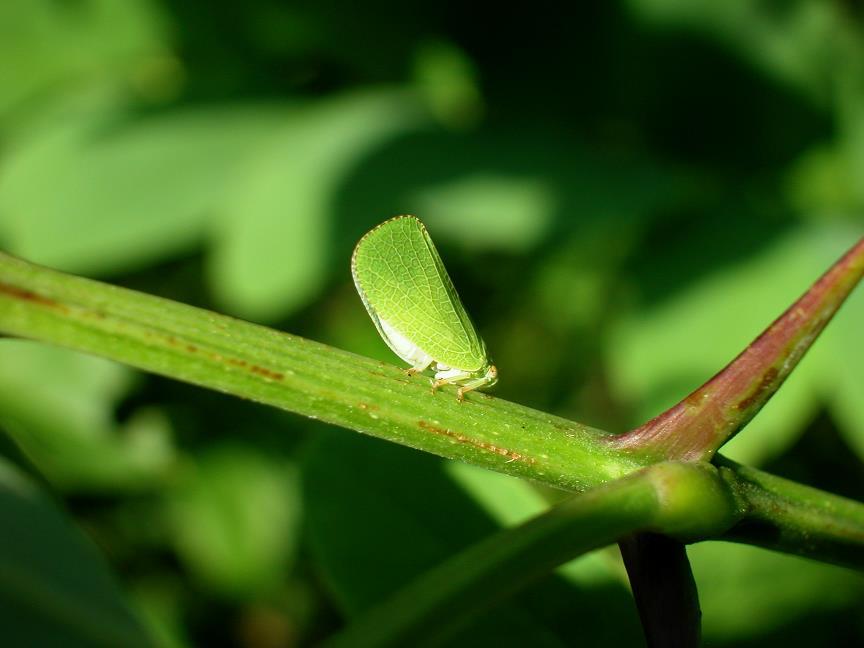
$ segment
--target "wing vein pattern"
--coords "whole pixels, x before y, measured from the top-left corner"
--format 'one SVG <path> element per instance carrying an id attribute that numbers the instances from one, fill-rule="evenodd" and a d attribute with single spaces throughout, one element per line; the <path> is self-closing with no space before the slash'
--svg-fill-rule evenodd
<path id="1" fill-rule="evenodd" d="M 413 216 L 402 216 L 388 220 L 366 234 L 356 246 L 352 260 L 352 274 L 365 306 L 374 320 L 383 320 L 438 362 L 453 368 L 469 371 L 480 371 L 486 362 L 485 348 L 460 300 L 432 241 L 422 223 Z"/>

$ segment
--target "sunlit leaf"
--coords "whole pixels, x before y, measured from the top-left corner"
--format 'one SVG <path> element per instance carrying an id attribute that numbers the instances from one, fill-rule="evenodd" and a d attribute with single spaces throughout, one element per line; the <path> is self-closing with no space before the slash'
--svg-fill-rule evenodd
<path id="1" fill-rule="evenodd" d="M 416 126 L 420 121 L 419 106 L 410 96 L 392 92 L 374 92 L 344 96 L 319 104 L 311 104 L 288 113 L 281 126 L 269 133 L 267 145 L 260 148 L 254 157 L 242 165 L 227 196 L 210 269 L 215 293 L 232 312 L 261 320 L 272 319 L 302 306 L 320 290 L 332 262 L 327 244 L 330 239 L 333 199 L 340 182 L 365 155 L 394 136 Z"/>
<path id="2" fill-rule="evenodd" d="M 553 219 L 556 200 L 554 189 L 547 183 L 537 179 L 488 175 L 479 175 L 460 179 L 440 185 L 428 187 L 420 191 L 413 201 L 419 214 L 428 214 L 425 220 L 430 228 L 475 249 L 501 249 L 517 252 L 524 252 L 534 247 L 549 230 Z"/>
<path id="3" fill-rule="evenodd" d="M 241 598 L 274 589 L 286 578 L 296 550 L 301 510 L 296 473 L 286 461 L 270 457 L 249 447 L 231 444 L 210 450 L 196 461 L 170 501 L 170 514 L 176 547 L 187 566 L 206 586 L 219 593 Z"/>
<path id="4" fill-rule="evenodd" d="M 27 101 L 39 97 L 42 102 L 53 94 L 68 92 L 73 87 L 88 84 L 136 85 L 139 81 L 146 85 L 139 90 L 158 92 L 157 86 L 166 80 L 152 77 L 153 66 L 169 57 L 166 19 L 158 4 L 144 0 L 130 0 L 119 3 L 108 0 L 83 0 L 73 3 L 59 3 L 48 0 L 4 0 L 0 5 L 0 78 L 0 120 L 6 110 L 24 110 Z"/>
<path id="5" fill-rule="evenodd" d="M 843 39 L 839 36 L 845 17 L 836 4 L 821 2 L 763 3 L 746 0 L 727 0 L 723 2 L 675 0 L 629 0 L 628 4 L 636 15 L 652 24 L 671 26 L 703 33 L 722 43 L 757 66 L 783 82 L 793 84 L 816 97 L 823 98 L 828 88 L 824 81 L 832 64 L 842 64 L 842 58 L 836 55 L 844 51 L 835 47 Z"/>
<path id="6" fill-rule="evenodd" d="M 637 406 L 639 423 L 666 409 L 713 375 L 780 314 L 855 241 L 855 231 L 811 228 L 799 230 L 755 256 L 720 270 L 655 306 L 633 312 L 614 332 L 609 348 L 613 379 L 621 394 Z M 842 358 L 851 341 L 835 329 L 845 328 L 844 319 L 854 320 L 861 296 L 854 293 L 824 334 L 772 400 L 743 431 L 724 447 L 723 453 L 743 461 L 758 461 L 776 455 L 788 447 L 816 414 L 827 394 L 859 389 L 864 382 L 864 365 L 855 362 L 844 375 L 836 370 L 837 364 L 850 364 Z"/>
<path id="7" fill-rule="evenodd" d="M 238 106 L 234 108 L 184 110 L 140 119 L 121 114 L 85 113 L 71 117 L 61 114 L 56 121 L 21 139 L 9 157 L 0 184 L 0 230 L 13 252 L 57 268 L 91 274 L 123 270 L 187 250 L 202 242 L 224 196 L 225 186 L 234 176 L 239 160 L 270 132 L 281 117 L 278 109 L 261 106 Z"/>
<path id="8" fill-rule="evenodd" d="M 864 585 L 860 576 L 851 571 L 743 545 L 705 542 L 688 547 L 688 553 L 700 591 L 700 600 L 703 612 L 704 635 L 706 643 L 733 642 L 768 634 L 787 624 L 794 624 L 801 615 L 840 610 L 859 601 L 864 594 Z"/>
<path id="9" fill-rule="evenodd" d="M 0 423 L 28 457 L 52 483 L 67 489 L 84 490 L 124 490 L 152 486 L 164 475 L 174 461 L 169 425 L 157 410 L 139 410 L 123 426 L 117 423 L 114 412 L 117 403 L 130 389 L 133 373 L 128 369 L 115 363 L 65 350 L 23 341 L 1 340 L 0 345 Z"/>

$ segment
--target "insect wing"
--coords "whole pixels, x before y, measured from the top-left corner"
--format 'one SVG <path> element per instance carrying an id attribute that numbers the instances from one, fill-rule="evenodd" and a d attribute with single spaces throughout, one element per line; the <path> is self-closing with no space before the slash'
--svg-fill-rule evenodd
<path id="1" fill-rule="evenodd" d="M 395 330 L 440 364 L 468 371 L 477 371 L 483 368 L 487 361 L 485 348 L 464 308 L 428 233 L 420 220 L 412 216 L 401 216 L 386 221 L 366 234 L 356 246 L 352 260 L 352 274 L 362 300 L 381 334 L 395 352 L 404 358 L 389 340 L 385 330 Z"/>

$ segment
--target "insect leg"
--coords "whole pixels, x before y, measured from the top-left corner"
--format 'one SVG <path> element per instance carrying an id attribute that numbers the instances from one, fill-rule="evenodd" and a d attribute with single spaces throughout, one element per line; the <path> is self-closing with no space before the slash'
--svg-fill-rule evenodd
<path id="1" fill-rule="evenodd" d="M 466 380 L 470 381 L 473 372 L 464 371 L 456 369 L 446 369 L 448 370 L 436 372 L 435 379 L 432 384 L 432 393 L 434 394 L 439 387 L 449 384 L 461 384 Z"/>
<path id="2" fill-rule="evenodd" d="M 479 377 L 463 382 L 457 391 L 457 398 L 461 403 L 464 399 L 465 393 L 487 386 L 491 386 L 497 383 L 498 377 L 497 369 L 494 365 L 490 365 L 485 374 Z"/>
<path id="3" fill-rule="evenodd" d="M 457 399 L 460 401 L 464 400 L 464 396 L 467 392 L 472 391 L 487 385 L 490 381 L 484 376 L 466 382 L 459 387 L 457 391 Z"/>
<path id="4" fill-rule="evenodd" d="M 425 356 L 418 361 L 415 365 L 404 370 L 407 376 L 411 376 L 417 373 L 420 373 L 424 371 L 433 363 L 433 359 L 429 356 Z"/>

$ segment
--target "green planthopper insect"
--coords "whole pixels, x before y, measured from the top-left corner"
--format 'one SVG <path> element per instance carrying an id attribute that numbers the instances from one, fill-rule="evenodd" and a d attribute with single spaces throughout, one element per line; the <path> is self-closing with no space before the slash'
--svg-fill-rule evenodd
<path id="1" fill-rule="evenodd" d="M 460 300 L 426 228 L 418 218 L 406 215 L 393 218 L 377 226 L 361 238 L 354 251 L 351 264 L 353 278 L 360 297 L 383 339 L 400 358 L 412 365 L 407 371 L 412 374 L 430 368 L 435 371 L 432 392 L 444 384 L 458 385 L 457 396 L 461 402 L 466 392 L 494 385 L 497 381 L 497 369 L 489 360 L 484 342 L 478 335 Z"/>

